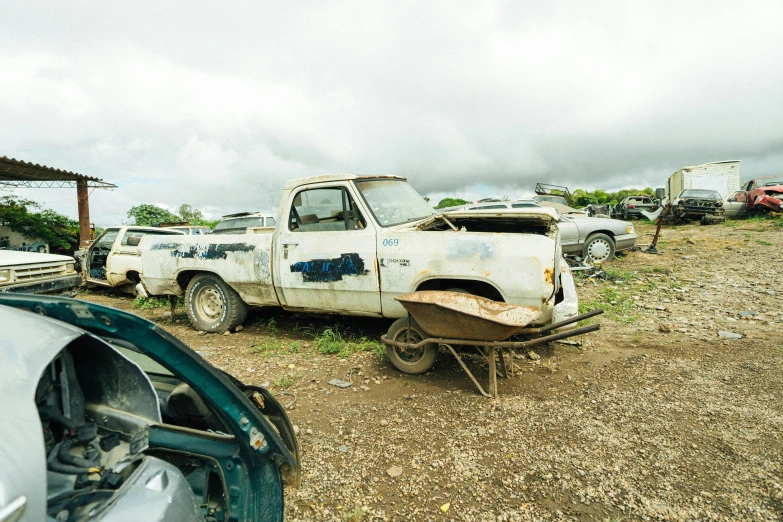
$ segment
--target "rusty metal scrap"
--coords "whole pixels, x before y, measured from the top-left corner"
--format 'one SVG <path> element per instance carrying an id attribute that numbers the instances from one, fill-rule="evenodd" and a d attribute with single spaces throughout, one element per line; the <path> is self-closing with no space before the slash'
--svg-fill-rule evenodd
<path id="1" fill-rule="evenodd" d="M 450 337 L 474 340 L 495 341 L 505 340 L 522 327 L 526 326 L 541 315 L 541 311 L 538 307 L 516 305 L 495 301 L 475 295 L 446 291 L 420 291 L 402 295 L 396 298 L 414 317 L 419 325 L 430 335 L 437 337 Z"/>

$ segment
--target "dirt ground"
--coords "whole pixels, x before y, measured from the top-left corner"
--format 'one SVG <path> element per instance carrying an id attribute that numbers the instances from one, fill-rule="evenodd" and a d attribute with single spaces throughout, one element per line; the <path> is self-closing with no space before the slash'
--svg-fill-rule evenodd
<path id="1" fill-rule="evenodd" d="M 159 323 L 215 364 L 248 383 L 270 387 L 289 408 L 290 417 L 299 430 L 304 480 L 301 489 L 286 491 L 286 520 L 607 520 L 778 520 L 783 518 L 783 364 L 783 229 L 781 221 L 747 221 L 710 226 L 689 225 L 664 229 L 657 256 L 635 251 L 606 265 L 607 278 L 577 278 L 582 309 L 605 308 L 600 331 L 582 337 L 577 344 L 559 344 L 513 359 L 513 376 L 500 382 L 500 397 L 492 401 L 478 394 L 452 356 L 442 353 L 434 370 L 420 377 L 401 374 L 380 356 L 376 340 L 392 321 L 293 314 L 274 309 L 252 310 L 242 331 L 228 335 L 200 334 L 191 328 L 181 307 L 168 319 L 163 308 L 132 308 L 132 298 L 101 290 L 87 291 L 76 297 L 132 311 Z M 638 224 L 639 244 L 648 243 L 654 227 Z M 334 378 L 353 382 L 344 390 L 327 383 Z M 468 363 L 482 375 L 481 361 L 475 357 Z M 324 355 L 317 350 L 341 350 L 341 354 Z"/>

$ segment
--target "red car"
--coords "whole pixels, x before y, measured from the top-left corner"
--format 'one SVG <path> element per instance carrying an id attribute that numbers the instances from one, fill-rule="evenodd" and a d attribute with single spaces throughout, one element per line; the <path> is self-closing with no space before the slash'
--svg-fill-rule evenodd
<path id="1" fill-rule="evenodd" d="M 747 182 L 743 189 L 746 193 L 747 207 L 747 211 L 768 212 L 772 211 L 779 212 L 783 211 L 783 175 L 779 176 L 770 176 L 757 178 Z"/>

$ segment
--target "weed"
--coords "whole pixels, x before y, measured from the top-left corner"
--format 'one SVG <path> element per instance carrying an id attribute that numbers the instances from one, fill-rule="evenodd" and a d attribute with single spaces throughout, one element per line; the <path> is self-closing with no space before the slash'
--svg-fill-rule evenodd
<path id="1" fill-rule="evenodd" d="M 627 281 L 636 278 L 636 274 L 631 272 L 624 271 L 615 269 L 606 269 L 605 271 L 608 279 L 615 281 L 619 280 L 623 281 Z"/>
<path id="2" fill-rule="evenodd" d="M 730 228 L 736 227 L 739 225 L 739 221 L 726 221 L 724 224 L 725 227 L 732 227 Z"/>
<path id="3" fill-rule="evenodd" d="M 283 375 L 273 381 L 273 385 L 278 388 L 283 388 L 283 389 L 291 387 L 293 384 L 293 379 L 287 375 Z"/>
<path id="4" fill-rule="evenodd" d="M 361 522 L 364 518 L 364 511 L 362 507 L 357 504 L 350 512 L 346 512 L 342 517 L 344 522 Z"/>
<path id="5" fill-rule="evenodd" d="M 374 354 L 379 362 L 383 362 L 385 357 L 385 348 L 380 342 L 363 337 L 357 339 L 351 338 L 344 338 L 340 332 L 338 326 L 336 326 L 324 330 L 320 335 L 316 335 L 314 339 L 313 345 L 319 353 L 327 355 L 332 354 L 336 354 L 340 357 L 348 357 L 356 353 L 363 352 L 370 352 Z"/>
<path id="6" fill-rule="evenodd" d="M 266 331 L 272 334 L 276 334 L 278 331 L 278 327 L 277 322 L 275 318 L 271 317 L 267 322 L 266 329 Z"/>
<path id="7" fill-rule="evenodd" d="M 273 339 L 265 340 L 261 343 L 251 345 L 250 353 L 263 353 L 268 354 L 279 355 L 282 351 L 282 343 L 275 338 L 271 338 Z"/>
<path id="8" fill-rule="evenodd" d="M 313 344 L 320 353 L 325 354 L 336 354 L 340 352 L 342 347 L 343 341 L 342 337 L 337 326 L 333 328 L 328 328 L 319 335 L 315 337 Z"/>
<path id="9" fill-rule="evenodd" d="M 757 240 L 756 243 L 757 243 L 764 246 L 772 246 L 773 244 L 773 243 L 761 240 Z"/>
<path id="10" fill-rule="evenodd" d="M 170 302 L 168 297 L 151 297 L 145 298 L 137 295 L 131 304 L 132 308 L 135 308 L 143 310 L 151 310 L 159 308 L 170 308 Z M 175 307 L 179 307 L 184 305 L 184 299 L 180 297 L 175 300 Z"/>
<path id="11" fill-rule="evenodd" d="M 300 342 L 298 341 L 293 341 L 289 343 L 288 350 L 291 353 L 299 353 L 300 349 Z"/>

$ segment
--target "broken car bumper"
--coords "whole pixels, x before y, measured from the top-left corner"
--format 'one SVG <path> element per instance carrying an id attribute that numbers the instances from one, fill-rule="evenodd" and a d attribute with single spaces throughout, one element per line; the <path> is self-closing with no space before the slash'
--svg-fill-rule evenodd
<path id="1" fill-rule="evenodd" d="M 563 293 L 563 300 L 554 306 L 551 321 L 553 323 L 558 323 L 578 315 L 578 299 L 574 280 L 569 266 L 563 261 L 561 261 L 560 282 Z M 558 331 L 564 331 L 575 327 L 577 323 L 572 323 L 555 330 Z"/>

